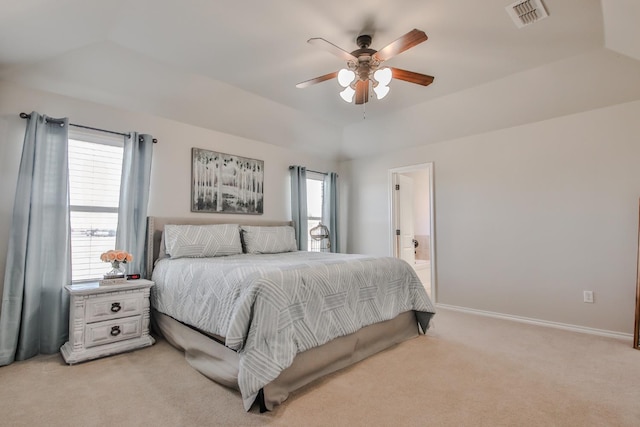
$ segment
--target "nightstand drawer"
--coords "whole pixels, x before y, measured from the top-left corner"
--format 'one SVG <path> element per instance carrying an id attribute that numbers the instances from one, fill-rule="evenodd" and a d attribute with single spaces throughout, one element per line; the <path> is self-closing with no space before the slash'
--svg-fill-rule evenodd
<path id="1" fill-rule="evenodd" d="M 136 292 L 131 294 L 109 295 L 89 299 L 86 304 L 85 321 L 88 323 L 105 320 L 131 316 L 141 314 L 143 309 L 144 296 L 142 292 Z"/>
<path id="2" fill-rule="evenodd" d="M 95 323 L 87 324 L 85 330 L 85 340 L 84 347 L 86 348 L 139 337 L 142 335 L 142 316 L 130 317 Z"/>

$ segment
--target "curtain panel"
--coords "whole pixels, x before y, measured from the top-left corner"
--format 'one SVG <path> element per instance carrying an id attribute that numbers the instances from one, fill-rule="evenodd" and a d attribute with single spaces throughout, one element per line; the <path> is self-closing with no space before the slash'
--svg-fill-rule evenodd
<path id="1" fill-rule="evenodd" d="M 291 184 L 291 208 L 292 220 L 294 224 L 298 246 L 299 250 L 307 251 L 308 249 L 307 193 L 306 176 L 306 168 L 302 166 L 290 166 Z"/>
<path id="2" fill-rule="evenodd" d="M 14 361 L 27 359 L 40 353 L 49 354 L 56 353 L 68 337 L 68 311 L 69 299 L 63 287 L 71 282 L 71 258 L 68 180 L 68 119 L 55 119 L 33 112 L 28 120 L 19 170 L 7 256 L 0 320 L 0 365 L 7 365 Z"/>
<path id="3" fill-rule="evenodd" d="M 126 264 L 128 274 L 138 273 L 145 278 L 145 247 L 147 212 L 149 197 L 150 181 L 153 146 L 153 136 L 132 132 L 125 139 L 124 146 L 121 184 L 118 214 L 118 224 L 116 238 L 116 248 L 128 251 L 134 256 L 132 262 Z"/>

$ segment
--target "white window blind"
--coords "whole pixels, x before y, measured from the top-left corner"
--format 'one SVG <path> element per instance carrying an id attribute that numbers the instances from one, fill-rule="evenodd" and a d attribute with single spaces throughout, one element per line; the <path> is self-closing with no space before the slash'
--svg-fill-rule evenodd
<path id="1" fill-rule="evenodd" d="M 110 249 L 115 249 L 115 245 L 123 151 L 123 139 L 107 135 L 97 135 L 70 132 L 69 147 L 69 187 L 72 257 L 72 281 L 76 282 L 100 279 L 110 268 L 110 264 L 100 261 L 100 254 Z"/>

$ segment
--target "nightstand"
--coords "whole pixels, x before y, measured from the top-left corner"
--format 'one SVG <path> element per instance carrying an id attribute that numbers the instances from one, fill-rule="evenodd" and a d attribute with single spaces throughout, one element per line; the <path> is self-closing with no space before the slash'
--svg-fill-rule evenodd
<path id="1" fill-rule="evenodd" d="M 66 363 L 72 364 L 149 346 L 156 342 L 149 334 L 150 313 L 149 306 L 150 288 L 155 284 L 151 281 L 140 279 L 129 281 L 125 284 L 107 285 L 100 286 L 99 283 L 74 284 L 64 286 L 70 295 L 69 340 L 61 348 L 61 353 Z"/>

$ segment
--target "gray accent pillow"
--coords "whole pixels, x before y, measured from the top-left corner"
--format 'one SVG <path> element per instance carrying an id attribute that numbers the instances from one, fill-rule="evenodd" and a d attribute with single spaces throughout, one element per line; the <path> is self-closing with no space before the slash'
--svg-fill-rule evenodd
<path id="1" fill-rule="evenodd" d="M 166 225 L 164 233 L 166 252 L 171 258 L 194 257 L 212 257 L 238 254 L 242 253 L 239 224 L 216 224 L 214 225 Z"/>
<path id="2" fill-rule="evenodd" d="M 242 226 L 242 234 L 244 242 L 244 248 L 246 253 L 253 254 L 264 254 L 288 252 L 297 251 L 297 246 L 294 229 L 290 226 Z"/>

